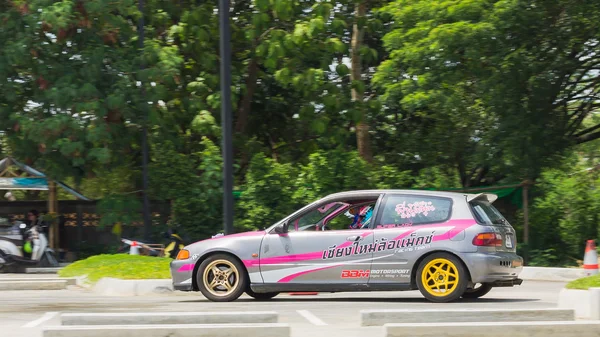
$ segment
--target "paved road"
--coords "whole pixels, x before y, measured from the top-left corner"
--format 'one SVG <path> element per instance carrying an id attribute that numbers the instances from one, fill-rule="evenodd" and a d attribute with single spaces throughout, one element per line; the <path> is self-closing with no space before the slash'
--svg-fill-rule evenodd
<path id="1" fill-rule="evenodd" d="M 565 284 L 561 282 L 525 282 L 520 287 L 495 289 L 482 299 L 468 300 L 445 304 L 435 304 L 424 300 L 418 291 L 400 292 L 347 293 L 321 294 L 314 296 L 292 296 L 284 293 L 268 302 L 258 302 L 246 297 L 232 303 L 215 303 L 207 301 L 198 293 L 175 293 L 142 297 L 101 297 L 72 286 L 69 290 L 53 291 L 0 291 L 0 337 L 42 337 L 42 327 L 46 325 L 59 325 L 57 312 L 137 312 L 218 311 L 241 311 L 274 310 L 280 313 L 280 322 L 292 324 L 292 337 L 320 336 L 337 337 L 363 336 L 369 334 L 377 336 L 384 331 L 379 327 L 361 328 L 359 311 L 365 309 L 402 309 L 413 308 L 418 309 L 443 308 L 556 308 L 558 294 Z"/>

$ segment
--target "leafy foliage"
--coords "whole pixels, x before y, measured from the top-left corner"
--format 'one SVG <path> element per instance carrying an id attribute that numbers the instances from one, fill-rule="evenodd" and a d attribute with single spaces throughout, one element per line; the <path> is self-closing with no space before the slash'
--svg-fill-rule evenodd
<path id="1" fill-rule="evenodd" d="M 262 229 L 299 207 L 329 193 L 361 188 L 437 188 L 482 186 L 526 180 L 540 181 L 532 193 L 532 234 L 529 250 L 534 264 L 567 263 L 581 254 L 582 240 L 597 237 L 596 218 L 598 211 L 595 173 L 571 174 L 600 164 L 597 141 L 599 137 L 600 4 L 597 0 L 571 1 L 476 0 L 454 1 L 415 0 L 333 1 L 256 0 L 231 2 L 232 102 L 234 111 L 235 187 L 244 192 L 235 209 L 236 230 Z M 144 122 L 149 130 L 150 156 L 150 198 L 171 204 L 170 226 L 180 226 L 194 241 L 214 234 L 221 229 L 222 207 L 220 136 L 219 27 L 216 2 L 163 1 L 147 0 L 142 14 L 135 1 L 77 0 L 0 1 L 0 152 L 40 168 L 51 177 L 64 180 L 99 202 L 103 225 L 128 224 L 140 218 L 141 174 L 141 132 Z M 138 19 L 144 17 L 144 49 L 139 49 Z M 44 193 L 18 193 L 18 198 L 42 198 Z M 519 220 L 519 212 L 506 216 Z"/>
<path id="2" fill-rule="evenodd" d="M 86 276 L 86 281 L 93 285 L 103 277 L 123 279 L 166 279 L 170 278 L 169 265 L 171 258 L 161 258 L 145 256 L 122 254 L 106 255 L 108 254 L 101 254 L 77 261 L 60 270 L 59 277 L 73 277 Z"/>
<path id="3" fill-rule="evenodd" d="M 531 231 L 536 234 L 531 237 L 532 247 L 545 247 L 552 248 L 537 254 L 551 254 L 559 261 L 572 264 L 583 257 L 586 240 L 599 238 L 598 216 L 600 209 L 598 189 L 600 182 L 597 172 L 588 172 L 584 167 L 575 163 L 570 170 L 551 169 L 543 173 L 540 179 L 538 187 L 540 196 L 536 199 L 532 206 L 531 219 Z M 534 258 L 537 252 L 533 251 Z M 573 163 L 572 159 L 567 163 Z"/>
<path id="4" fill-rule="evenodd" d="M 596 19 L 600 17 L 600 7 L 596 1 L 583 1 L 576 4 L 569 1 L 526 1 L 514 0 L 492 1 L 481 0 L 461 1 L 397 0 L 382 8 L 381 12 L 394 18 L 394 28 L 384 38 L 385 47 L 390 53 L 390 58 L 382 62 L 374 79 L 384 92 L 383 98 L 390 106 L 402 110 L 396 122 L 401 121 L 404 127 L 415 127 L 420 139 L 427 138 L 429 142 L 416 147 L 424 161 L 431 159 L 457 165 L 464 185 L 494 182 L 506 177 L 521 179 L 535 179 L 544 167 L 552 166 L 563 150 L 574 143 L 581 143 L 598 137 L 595 126 L 582 131 L 581 122 L 597 110 L 598 88 L 596 69 L 600 63 L 596 53 L 600 29 Z"/>
<path id="5" fill-rule="evenodd" d="M 592 275 L 594 276 L 590 276 L 575 280 L 568 283 L 565 287 L 568 289 L 574 289 L 587 290 L 590 288 L 600 287 L 600 276 L 598 275 Z"/>

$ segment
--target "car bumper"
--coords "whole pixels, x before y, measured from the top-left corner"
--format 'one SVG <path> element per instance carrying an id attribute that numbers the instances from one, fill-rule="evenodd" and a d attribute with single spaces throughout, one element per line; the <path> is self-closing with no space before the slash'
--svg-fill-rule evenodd
<path id="1" fill-rule="evenodd" d="M 473 283 L 491 283 L 495 286 L 511 286 L 521 284 L 522 280 L 518 280 L 518 275 L 523 271 L 523 258 L 514 253 L 473 253 L 466 255 L 464 260 L 470 272 Z"/>
<path id="2" fill-rule="evenodd" d="M 192 281 L 194 268 L 195 265 L 193 261 L 189 259 L 187 260 L 174 260 L 170 262 L 170 271 L 174 290 L 183 291 L 193 291 L 193 285 Z"/>

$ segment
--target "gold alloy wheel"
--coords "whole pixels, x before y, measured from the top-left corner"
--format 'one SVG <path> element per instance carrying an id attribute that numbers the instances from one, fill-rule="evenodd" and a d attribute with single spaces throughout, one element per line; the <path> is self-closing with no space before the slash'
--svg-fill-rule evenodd
<path id="1" fill-rule="evenodd" d="M 429 262 L 425 267 L 422 272 L 421 278 L 425 291 L 432 296 L 441 297 L 447 296 L 453 293 L 457 289 L 459 282 L 459 274 L 458 269 L 452 261 L 444 258 L 438 258 Z"/>
<path id="2" fill-rule="evenodd" d="M 212 294 L 219 297 L 226 296 L 232 293 L 236 288 L 239 282 L 239 272 L 235 265 L 229 261 L 221 259 L 212 262 L 204 269 L 203 280 L 206 289 Z"/>

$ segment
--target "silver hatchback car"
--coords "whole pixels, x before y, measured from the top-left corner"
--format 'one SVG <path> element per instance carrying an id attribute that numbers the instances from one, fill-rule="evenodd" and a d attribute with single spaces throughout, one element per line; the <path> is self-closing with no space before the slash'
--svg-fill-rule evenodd
<path id="1" fill-rule="evenodd" d="M 234 301 L 245 292 L 254 298 L 263 300 L 272 298 L 281 292 L 307 291 L 326 292 L 383 291 L 419 290 L 425 298 L 435 302 L 448 302 L 462 298 L 477 298 L 486 294 L 494 287 L 511 287 L 522 283 L 518 276 L 522 269 L 523 259 L 516 254 L 516 231 L 492 204 L 498 196 L 491 194 L 472 194 L 411 190 L 367 190 L 345 192 L 330 195 L 306 206 L 264 230 L 223 236 L 197 242 L 184 248 L 170 266 L 174 289 L 184 291 L 199 291 L 211 301 Z"/>

